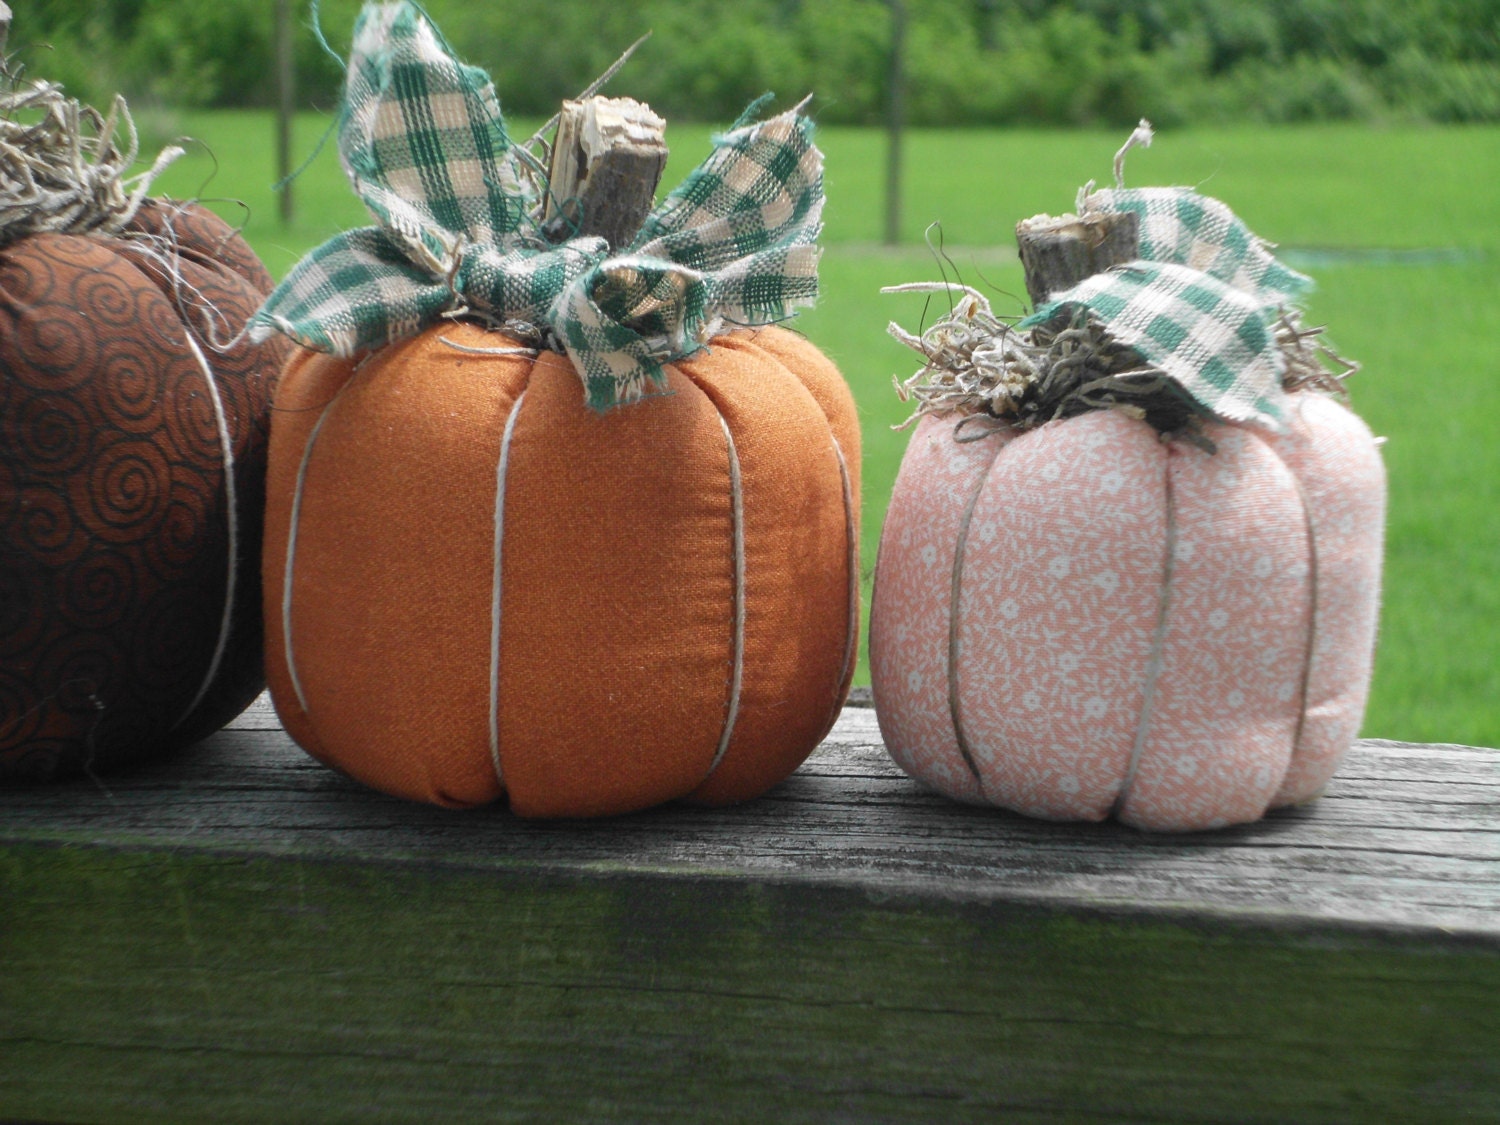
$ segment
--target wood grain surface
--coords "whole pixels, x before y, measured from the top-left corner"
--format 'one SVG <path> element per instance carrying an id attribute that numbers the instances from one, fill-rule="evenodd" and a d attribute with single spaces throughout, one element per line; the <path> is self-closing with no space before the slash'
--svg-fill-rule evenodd
<path id="1" fill-rule="evenodd" d="M 0 791 L 0 1117 L 52 1121 L 281 1120 L 1084 1121 L 1500 1121 L 1500 752 L 1474 748 L 1361 741 L 1322 800 L 1245 827 L 1186 837 L 1151 836 L 1112 825 L 1055 825 L 950 803 L 905 778 L 883 754 L 872 710 L 852 706 L 810 762 L 764 798 L 727 811 L 674 807 L 602 822 L 524 823 L 501 808 L 456 812 L 410 805 L 366 791 L 310 760 L 287 740 L 263 701 L 197 750 L 95 782 Z"/>
<path id="2" fill-rule="evenodd" d="M 1038 902 L 1217 918 L 1235 915 L 1266 923 L 1370 925 L 1434 935 L 1470 932 L 1500 940 L 1500 753 L 1488 749 L 1366 740 L 1355 745 L 1323 799 L 1240 828 L 1189 835 L 1150 835 L 1113 824 L 1061 825 L 953 803 L 904 776 L 884 754 L 873 709 L 849 706 L 830 736 L 800 771 L 761 800 L 720 811 L 679 806 L 601 821 L 529 822 L 496 807 L 456 812 L 406 803 L 371 792 L 312 761 L 285 737 L 264 696 L 225 732 L 161 765 L 62 786 L 0 790 L 0 840 L 319 856 L 380 862 L 425 861 L 477 869 L 595 871 L 838 884 L 989 901 Z"/>

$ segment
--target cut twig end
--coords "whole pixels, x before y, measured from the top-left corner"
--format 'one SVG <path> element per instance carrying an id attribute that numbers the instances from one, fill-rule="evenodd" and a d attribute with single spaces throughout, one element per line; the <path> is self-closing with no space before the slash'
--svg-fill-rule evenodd
<path id="1" fill-rule="evenodd" d="M 647 105 L 633 99 L 596 96 L 564 102 L 552 151 L 546 223 L 549 236 L 563 238 L 587 234 L 604 237 L 613 250 L 628 244 L 649 212 L 669 153 L 664 137 L 666 122 Z"/>
<path id="2" fill-rule="evenodd" d="M 1023 266 L 1028 295 L 1034 306 L 1040 307 L 1054 294 L 1073 287 L 1088 277 L 1139 257 L 1139 215 L 1130 211 L 1092 212 L 1081 216 L 1069 214 L 1057 217 L 1038 215 L 1017 224 L 1016 233 L 1019 256 Z"/>

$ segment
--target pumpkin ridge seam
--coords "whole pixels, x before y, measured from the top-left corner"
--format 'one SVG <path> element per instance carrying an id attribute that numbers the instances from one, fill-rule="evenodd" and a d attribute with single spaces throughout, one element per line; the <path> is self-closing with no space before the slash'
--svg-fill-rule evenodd
<path id="1" fill-rule="evenodd" d="M 1178 531 L 1172 469 L 1174 446 L 1164 443 L 1164 470 L 1165 542 L 1162 580 L 1158 601 L 1158 612 L 1146 665 L 1141 714 L 1124 777 L 1110 811 L 1112 817 L 1120 819 L 1133 787 L 1145 749 L 1153 714 L 1156 693 L 1164 661 L 1167 634 L 1170 616 L 1172 582 L 1175 575 Z"/>
<path id="2" fill-rule="evenodd" d="M 309 435 L 301 457 L 292 498 L 283 575 L 283 585 L 281 602 L 282 632 L 282 644 L 288 675 L 304 717 L 312 721 L 305 693 L 295 662 L 292 625 L 293 590 L 299 524 L 306 480 L 313 451 L 323 427 L 345 391 L 353 381 L 352 375 L 324 405 Z"/>
<path id="3" fill-rule="evenodd" d="M 224 492 L 226 508 L 227 556 L 224 601 L 215 647 L 207 671 L 188 707 L 168 730 L 173 732 L 184 723 L 201 704 L 217 677 L 228 647 L 237 592 L 241 530 L 237 509 L 238 491 L 235 479 L 235 456 L 223 400 L 211 367 L 190 326 L 184 322 L 183 326 L 185 339 L 206 383 L 215 421 L 224 469 Z"/>
<path id="4" fill-rule="evenodd" d="M 746 598 L 746 558 L 743 511 L 743 491 L 740 464 L 732 433 L 727 420 L 712 397 L 704 391 L 704 396 L 717 415 L 725 437 L 730 481 L 732 559 L 734 607 L 732 615 L 732 667 L 729 697 L 723 729 L 708 771 L 695 789 L 710 780 L 726 755 L 738 717 L 743 680 L 745 640 Z"/>
<path id="5" fill-rule="evenodd" d="M 496 491 L 493 519 L 491 609 L 488 721 L 489 752 L 496 779 L 503 791 L 505 784 L 499 749 L 499 703 L 502 609 L 503 586 L 502 581 L 503 561 L 504 507 L 511 447 L 517 423 L 529 384 L 529 379 L 511 407 L 503 432 L 496 470 Z"/>
<path id="6" fill-rule="evenodd" d="M 1279 449 L 1252 432 L 1251 438 L 1260 442 L 1287 472 L 1293 484 L 1303 513 L 1309 557 L 1308 589 L 1309 597 L 1307 638 L 1299 687 L 1299 707 L 1286 769 L 1276 791 L 1272 792 L 1268 802 L 1274 802 L 1281 786 L 1285 784 L 1299 758 L 1299 752 L 1305 732 L 1313 667 L 1315 660 L 1319 618 L 1319 580 L 1317 530 L 1308 496 L 1297 473 L 1286 460 Z"/>
<path id="7" fill-rule="evenodd" d="M 959 611 L 962 589 L 962 574 L 969 530 L 980 498 L 996 460 L 1004 450 L 1004 446 L 992 457 L 986 460 L 975 487 L 965 507 L 958 529 L 950 590 L 950 596 L 947 656 L 947 689 L 950 717 L 954 731 L 956 744 L 962 758 L 978 785 L 981 797 L 985 796 L 983 779 L 969 745 L 962 722 L 958 682 L 958 672 L 961 626 Z"/>
<path id="8" fill-rule="evenodd" d="M 839 675 L 835 685 L 833 710 L 826 724 L 822 738 L 831 730 L 841 711 L 847 685 L 852 675 L 857 645 L 859 596 L 858 541 L 852 483 L 847 461 L 841 444 L 830 426 L 830 437 L 840 471 L 845 514 L 846 558 L 849 592 L 847 610 L 845 652 Z"/>

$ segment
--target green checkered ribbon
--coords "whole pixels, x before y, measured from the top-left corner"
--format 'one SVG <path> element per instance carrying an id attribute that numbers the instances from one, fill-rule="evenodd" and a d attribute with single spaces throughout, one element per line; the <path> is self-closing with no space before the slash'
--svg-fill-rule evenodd
<path id="1" fill-rule="evenodd" d="M 1312 289 L 1311 279 L 1284 266 L 1271 253 L 1271 246 L 1256 236 L 1222 201 L 1200 195 L 1186 188 L 1109 189 L 1092 192 L 1083 201 L 1087 211 L 1134 212 L 1139 216 L 1140 256 L 1146 260 L 1187 266 L 1256 297 L 1265 306 L 1287 305 Z"/>
<path id="2" fill-rule="evenodd" d="M 614 255 L 601 237 L 577 237 L 555 244 L 544 238 L 535 219 L 538 199 L 521 172 L 521 155 L 507 135 L 494 89 L 484 72 L 461 64 L 414 4 L 367 4 L 356 25 L 339 125 L 340 158 L 353 186 L 379 225 L 338 235 L 300 261 L 259 311 L 252 331 L 258 339 L 280 330 L 309 348 L 348 357 L 405 338 L 455 310 L 470 311 L 556 344 L 567 352 L 584 381 L 587 403 L 597 410 L 630 401 L 665 383 L 664 365 L 692 354 L 727 326 L 771 323 L 816 299 L 823 163 L 808 119 L 792 112 L 718 136 L 710 156 L 654 209 L 629 247 Z"/>
<path id="3" fill-rule="evenodd" d="M 1084 200 L 1084 211 L 1135 211 L 1140 217 L 1140 260 L 1094 276 L 1060 294 L 1021 323 L 1023 327 L 1046 323 L 1084 307 L 1115 339 L 1170 376 L 1200 404 L 1223 419 L 1282 428 L 1285 394 L 1281 384 L 1286 365 L 1272 328 L 1278 309 L 1290 305 L 1311 287 L 1310 279 L 1285 267 L 1223 203 L 1182 188 L 1095 191 Z"/>

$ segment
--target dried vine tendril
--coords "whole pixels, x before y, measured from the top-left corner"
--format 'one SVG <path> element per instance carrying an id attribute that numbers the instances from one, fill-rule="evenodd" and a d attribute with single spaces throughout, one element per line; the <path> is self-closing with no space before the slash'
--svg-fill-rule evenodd
<path id="1" fill-rule="evenodd" d="M 106 115 L 65 95 L 60 84 L 42 81 L 23 81 L 19 68 L 13 69 L 9 59 L 0 58 L 0 199 L 0 246 L 34 233 L 119 232 L 132 220 L 147 196 L 153 181 L 185 151 L 177 145 L 165 147 L 150 168 L 133 176 L 127 175 L 139 153 L 139 138 L 124 98 L 117 95 Z"/>

